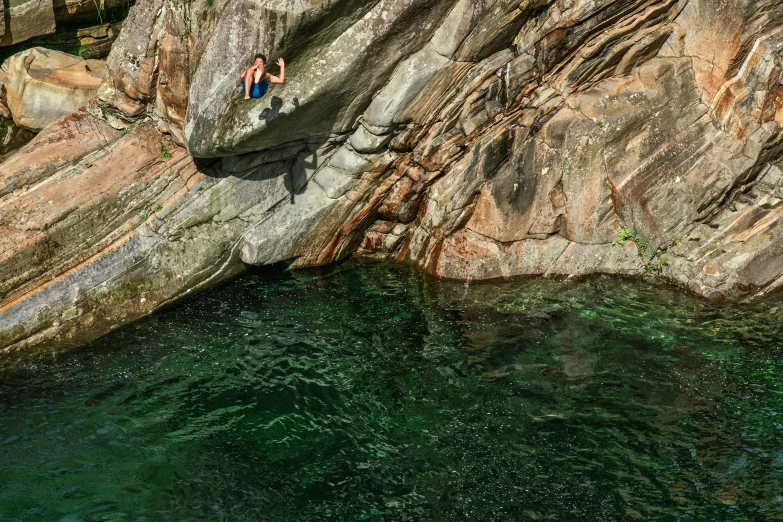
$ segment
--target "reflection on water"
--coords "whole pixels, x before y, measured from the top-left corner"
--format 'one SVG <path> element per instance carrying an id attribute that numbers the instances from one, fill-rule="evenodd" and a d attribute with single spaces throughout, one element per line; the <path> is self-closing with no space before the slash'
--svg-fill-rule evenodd
<path id="1" fill-rule="evenodd" d="M 79 350 L 6 355 L 0 359 L 0 520 L 64 521 L 275 520 L 783 520 L 783 353 L 777 300 L 749 306 L 712 304 L 668 289 L 612 278 L 567 283 L 536 279 L 501 285 L 468 286 L 436 282 L 402 266 L 345 264 L 324 273 L 250 275 L 117 332 Z"/>

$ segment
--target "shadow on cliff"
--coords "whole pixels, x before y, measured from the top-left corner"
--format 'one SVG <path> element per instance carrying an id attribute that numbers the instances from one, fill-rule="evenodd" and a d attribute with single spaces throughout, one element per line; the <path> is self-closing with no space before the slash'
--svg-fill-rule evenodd
<path id="1" fill-rule="evenodd" d="M 289 204 L 296 205 L 296 196 L 305 193 L 309 184 L 308 176 L 314 172 L 318 165 L 317 150 L 329 141 L 330 135 L 310 136 L 296 135 L 294 129 L 296 125 L 292 118 L 293 113 L 301 109 L 300 100 L 295 96 L 291 101 L 292 108 L 288 111 L 284 110 L 284 100 L 278 96 L 271 96 L 268 107 L 264 108 L 258 116 L 258 120 L 266 124 L 263 132 L 281 135 L 290 134 L 291 140 L 271 148 L 235 156 L 228 156 L 208 164 L 205 160 L 204 165 L 211 169 L 210 176 L 217 178 L 234 177 L 249 181 L 263 181 L 283 176 L 284 185 L 290 196 Z"/>
<path id="2" fill-rule="evenodd" d="M 281 117 L 287 116 L 287 113 L 282 111 L 283 101 L 279 96 L 273 96 L 271 99 L 271 103 L 270 107 L 264 109 L 259 116 L 258 119 L 265 122 L 267 126 L 273 121 Z M 296 110 L 300 107 L 299 100 L 296 96 L 292 101 Z"/>
<path id="3" fill-rule="evenodd" d="M 306 189 L 308 183 L 307 174 L 307 169 L 317 167 L 317 158 L 315 152 L 312 151 L 304 157 L 309 159 L 304 159 L 300 163 L 301 153 L 297 157 L 293 164 L 289 166 L 284 177 L 284 183 L 290 195 L 290 204 L 295 204 L 295 195 L 303 193 Z M 270 107 L 265 108 L 258 117 L 259 120 L 265 122 L 267 127 L 273 122 L 282 118 L 287 118 L 289 114 L 282 110 L 284 103 L 282 99 L 278 96 L 273 96 L 271 99 Z M 300 107 L 299 99 L 295 96 L 292 100 L 295 110 Z M 285 122 L 278 122 L 278 124 L 285 126 Z"/>

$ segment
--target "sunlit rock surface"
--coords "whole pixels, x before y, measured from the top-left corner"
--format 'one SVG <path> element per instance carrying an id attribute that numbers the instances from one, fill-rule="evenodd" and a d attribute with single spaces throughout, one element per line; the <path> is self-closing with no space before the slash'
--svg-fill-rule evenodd
<path id="1" fill-rule="evenodd" d="M 90 339 L 174 300 L 238 273 L 247 264 L 289 263 L 297 267 L 327 264 L 354 254 L 413 263 L 439 277 L 471 281 L 504 279 L 524 275 L 649 274 L 681 284 L 704 296 L 740 298 L 768 294 L 783 284 L 783 239 L 778 226 L 783 194 L 781 162 L 783 1 L 696 0 L 384 0 L 193 2 L 187 6 L 167 0 L 145 0 L 132 8 L 109 57 L 99 99 L 83 111 L 47 127 L 38 138 L 0 165 L 0 292 L 0 346 Z M 243 101 L 238 75 L 257 51 L 267 54 L 271 73 L 277 56 L 286 58 L 286 85 L 273 85 L 262 100 Z"/>
<path id="2" fill-rule="evenodd" d="M 3 63 L 3 72 L 7 79 L 4 87 L 7 106 L 16 125 L 34 131 L 38 131 L 65 116 L 85 106 L 89 100 L 97 94 L 104 68 L 104 62 L 97 60 L 85 60 L 79 57 L 61 52 L 38 47 L 13 55 Z"/>

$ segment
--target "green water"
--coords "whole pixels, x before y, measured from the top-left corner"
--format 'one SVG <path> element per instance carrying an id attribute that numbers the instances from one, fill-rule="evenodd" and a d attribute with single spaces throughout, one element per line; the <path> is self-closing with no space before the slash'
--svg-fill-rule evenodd
<path id="1" fill-rule="evenodd" d="M 6 355 L 0 358 L 0 521 L 146 521 L 473 520 L 783 520 L 783 355 L 779 299 L 750 306 L 713 304 L 675 290 L 606 277 L 575 283 L 538 279 L 499 285 L 465 285 L 437 282 L 403 266 L 346 264 L 322 273 L 250 275 L 125 328 L 81 349 Z"/>

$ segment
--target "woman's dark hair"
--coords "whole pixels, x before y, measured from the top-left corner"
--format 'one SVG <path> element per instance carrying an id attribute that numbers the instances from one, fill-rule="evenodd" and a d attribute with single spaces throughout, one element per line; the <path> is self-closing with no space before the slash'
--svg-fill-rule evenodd
<path id="1" fill-rule="evenodd" d="M 265 55 L 260 53 L 259 53 L 255 55 L 254 60 L 255 62 L 255 60 L 261 58 L 265 65 L 267 60 Z"/>

